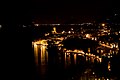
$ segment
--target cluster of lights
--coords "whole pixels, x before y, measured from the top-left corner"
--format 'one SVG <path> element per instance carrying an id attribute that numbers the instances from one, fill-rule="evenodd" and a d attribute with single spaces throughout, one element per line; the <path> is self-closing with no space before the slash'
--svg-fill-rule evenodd
<path id="1" fill-rule="evenodd" d="M 100 62 L 102 62 L 102 58 L 98 57 L 100 56 L 95 56 L 95 55 L 90 53 L 86 53 L 81 50 L 78 50 L 76 49 L 72 51 L 73 50 L 65 50 L 67 49 L 63 50 L 66 52 L 64 53 L 69 53 L 70 55 L 71 51 L 73 53 L 78 53 L 78 55 L 84 55 L 96 58 L 97 60 L 98 58 Z"/>
<path id="2" fill-rule="evenodd" d="M 75 24 L 40 24 L 36 23 L 33 25 L 38 26 L 49 26 L 47 25 L 53 26 L 66 25 L 81 25 L 81 26 L 86 24 L 87 25 L 93 25 L 93 23 L 87 23 Z"/>
<path id="3" fill-rule="evenodd" d="M 44 45 L 48 45 L 47 42 L 47 40 L 39 40 L 31 43 L 35 45 L 33 46 L 37 46 L 39 44 Z"/>

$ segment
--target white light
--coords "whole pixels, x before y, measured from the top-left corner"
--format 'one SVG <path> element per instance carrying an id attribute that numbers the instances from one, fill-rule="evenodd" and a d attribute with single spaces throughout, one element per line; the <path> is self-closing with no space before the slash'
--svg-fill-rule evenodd
<path id="1" fill-rule="evenodd" d="M 105 26 L 104 22 L 102 25 L 103 26 Z"/>
<path id="2" fill-rule="evenodd" d="M 72 33 L 70 31 L 67 33 Z"/>
<path id="3" fill-rule="evenodd" d="M 89 38 L 90 38 L 90 34 L 86 34 L 86 37 Z"/>
<path id="4" fill-rule="evenodd" d="M 2 28 L 2 25 L 0 25 L 0 28 Z"/>
<path id="5" fill-rule="evenodd" d="M 115 16 L 117 15 L 116 13 Z"/>
<path id="6" fill-rule="evenodd" d="M 23 27 L 26 27 L 24 24 Z"/>
<path id="7" fill-rule="evenodd" d="M 113 44 L 113 47 L 115 47 L 115 44 Z"/>
<path id="8" fill-rule="evenodd" d="M 95 39 L 96 40 L 97 40 L 96 36 Z"/>
<path id="9" fill-rule="evenodd" d="M 73 28 L 70 29 L 73 30 Z"/>
<path id="10" fill-rule="evenodd" d="M 62 34 L 66 32 L 64 31 L 62 31 Z"/>
<path id="11" fill-rule="evenodd" d="M 39 24 L 35 24 L 35 26 L 39 26 Z"/>
<path id="12" fill-rule="evenodd" d="M 94 40 L 94 38 L 91 39 Z"/>

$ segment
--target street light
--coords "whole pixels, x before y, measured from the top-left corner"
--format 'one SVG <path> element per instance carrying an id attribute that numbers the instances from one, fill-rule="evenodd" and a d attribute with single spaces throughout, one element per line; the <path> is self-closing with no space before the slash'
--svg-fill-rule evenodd
<path id="1" fill-rule="evenodd" d="M 103 26 L 105 26 L 104 22 L 102 25 Z"/>

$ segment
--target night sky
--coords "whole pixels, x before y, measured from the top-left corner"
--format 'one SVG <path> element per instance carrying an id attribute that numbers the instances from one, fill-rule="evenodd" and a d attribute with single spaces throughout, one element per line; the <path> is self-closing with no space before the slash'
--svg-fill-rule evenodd
<path id="1" fill-rule="evenodd" d="M 118 7 L 117 2 L 109 0 L 84 0 L 74 1 L 76 0 L 70 1 L 66 1 L 58 0 L 54 1 L 50 0 L 51 1 L 43 0 L 45 1 L 38 0 L 34 0 L 33 3 L 32 14 L 32 18 L 39 21 L 39 22 L 43 23 L 45 23 L 43 22 L 48 23 L 44 21 L 48 20 L 48 22 L 53 21 L 54 21 L 53 23 L 58 20 L 58 22 L 63 20 L 63 23 L 67 16 L 67 19 L 72 19 L 77 17 L 81 17 L 90 18 L 90 17 L 94 19 L 95 18 L 101 18 L 108 17 L 112 15 L 115 8 L 116 9 Z"/>
<path id="2" fill-rule="evenodd" d="M 53 15 L 57 14 L 55 15 L 104 15 L 109 14 L 109 13 L 113 6 L 112 1 L 108 0 L 102 0 L 104 1 L 100 0 L 99 1 L 97 0 L 84 0 L 74 1 L 76 0 L 72 1 L 62 1 L 58 0 L 54 1 L 43 1 L 38 0 L 34 1 L 34 6 L 33 10 L 35 14 L 36 12 L 39 16 L 39 14 L 49 15 L 47 14 L 52 15 L 53 13 Z"/>
<path id="3" fill-rule="evenodd" d="M 114 10 L 114 9 L 118 8 L 118 4 L 120 3 L 114 0 L 82 0 L 71 0 L 73 1 L 67 0 L 37 0 L 25 1 L 27 2 L 20 0 L 22 1 L 17 1 L 13 3 L 13 2 L 10 1 L 6 3 L 4 1 L 5 5 L 1 5 L 1 8 L 0 21 L 6 22 L 4 23 L 12 21 L 12 23 L 17 22 L 21 22 L 25 23 L 27 20 L 29 24 L 30 20 L 31 22 L 31 18 L 37 20 L 43 21 L 43 22 L 47 20 L 52 20 L 56 21 L 57 20 L 62 21 L 67 18 L 68 20 L 69 18 L 72 19 L 78 17 L 83 17 L 90 18 L 88 17 L 100 18 L 108 16 L 112 14 Z M 7 5 L 7 7 L 4 6 Z M 3 4 L 2 2 L 1 4 Z"/>

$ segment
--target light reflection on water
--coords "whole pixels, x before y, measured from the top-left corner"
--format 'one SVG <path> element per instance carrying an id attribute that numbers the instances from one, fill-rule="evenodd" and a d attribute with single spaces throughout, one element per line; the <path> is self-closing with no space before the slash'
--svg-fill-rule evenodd
<path id="1" fill-rule="evenodd" d="M 48 54 L 46 50 L 46 46 L 40 46 L 41 48 L 41 59 L 40 57 L 41 61 L 41 65 L 45 65 L 47 61 L 48 57 Z"/>
<path id="2" fill-rule="evenodd" d="M 39 63 L 38 62 L 40 61 L 41 66 L 42 65 L 46 65 L 48 62 L 48 53 L 46 49 L 47 47 L 43 45 L 35 45 L 34 48 L 34 53 L 35 61 L 38 66 Z M 40 60 L 38 60 L 39 58 Z"/>
<path id="3" fill-rule="evenodd" d="M 77 54 L 74 54 L 74 62 L 76 65 L 76 62 Z"/>
<path id="4" fill-rule="evenodd" d="M 34 45 L 34 54 L 36 65 L 38 65 L 38 49 L 37 45 Z"/>
<path id="5" fill-rule="evenodd" d="M 34 45 L 34 53 L 35 61 L 37 66 L 40 66 L 42 74 L 44 75 L 46 72 L 45 73 L 46 69 L 46 66 L 48 66 L 49 58 L 48 60 L 48 55 L 47 46 L 43 45 Z M 65 65 L 64 63 L 64 68 L 68 68 L 72 63 L 73 61 L 74 65 L 80 64 L 78 63 L 83 62 L 79 60 L 80 58 L 79 59 L 80 56 L 86 59 L 84 60 L 89 63 L 94 63 L 96 59 L 98 63 L 103 61 L 102 60 L 101 57 L 99 60 L 93 57 L 85 56 L 79 55 L 81 54 L 77 54 L 71 53 L 73 54 L 69 53 L 63 53 L 64 55 L 64 61 Z M 89 77 L 88 75 L 83 74 L 80 78 L 80 80 L 87 80 L 85 79 L 96 80 L 94 79 L 98 80 L 102 80 L 101 79 L 97 78 L 94 77 L 96 76 L 94 76 L 90 78 Z M 108 56 L 110 53 L 110 55 L 114 53 L 118 53 L 118 51 L 112 51 L 110 50 L 108 54 L 107 52 Z M 63 57 L 62 59 L 63 55 L 62 57 L 60 53 L 59 57 L 58 61 L 59 59 L 59 62 L 62 62 Z M 108 70 L 110 71 L 111 70 L 110 67 L 110 62 L 108 62 Z M 107 53 L 103 53 L 103 51 L 102 50 L 102 53 L 105 54 Z M 90 74 L 89 72 L 88 74 Z"/>

